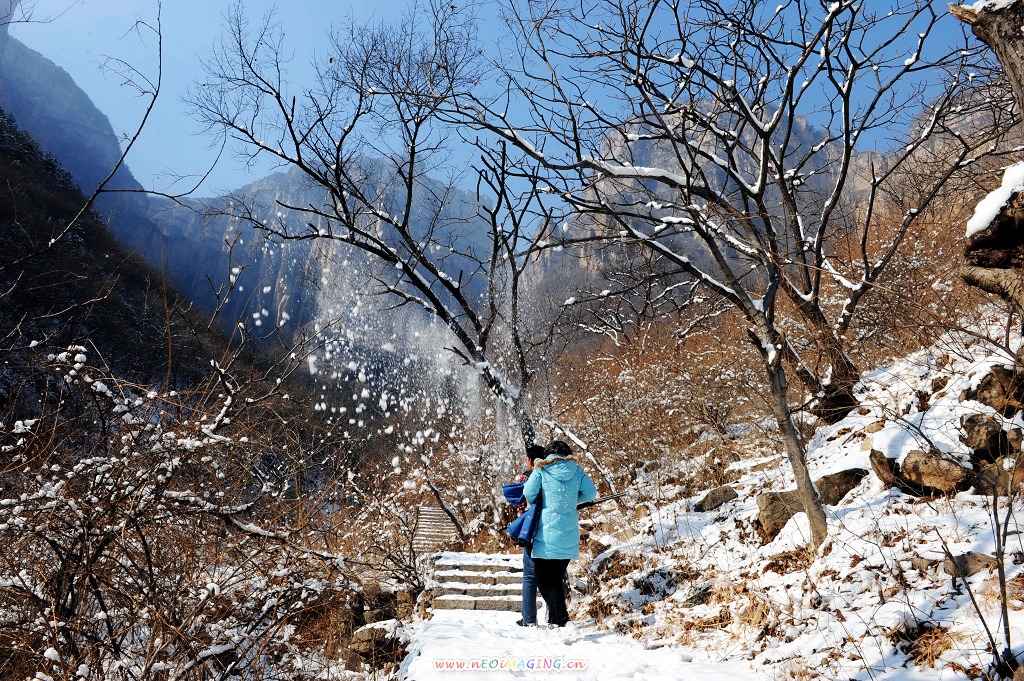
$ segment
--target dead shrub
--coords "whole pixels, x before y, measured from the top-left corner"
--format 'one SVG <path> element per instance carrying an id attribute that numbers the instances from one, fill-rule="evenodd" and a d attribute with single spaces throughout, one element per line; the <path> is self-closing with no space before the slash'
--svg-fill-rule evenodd
<path id="1" fill-rule="evenodd" d="M 619 551 L 615 551 L 598 565 L 595 573 L 597 577 L 604 579 L 611 579 L 623 577 L 643 567 L 643 560 L 641 557 Z"/>
<path id="2" fill-rule="evenodd" d="M 810 567 L 814 560 L 814 553 L 806 547 L 801 547 L 780 553 L 770 557 L 768 561 L 764 566 L 764 571 L 771 571 L 781 575 L 788 574 L 793 572 L 805 570 Z"/>
<path id="3" fill-rule="evenodd" d="M 889 640 L 894 643 L 899 650 L 907 655 L 914 664 L 919 667 L 935 667 L 937 662 L 942 655 L 953 647 L 961 637 L 936 623 L 924 622 L 896 628 L 889 632 Z"/>
<path id="4" fill-rule="evenodd" d="M 689 628 L 704 632 L 714 630 L 720 630 L 726 627 L 733 621 L 733 617 L 728 607 L 723 605 L 715 614 L 693 620 L 688 623 Z"/>
<path id="5" fill-rule="evenodd" d="M 338 591 L 326 591 L 318 595 L 317 599 L 291 618 L 288 622 L 296 628 L 290 639 L 302 650 L 320 650 L 326 658 L 337 659 L 345 651 L 352 632 L 358 624 L 352 594 Z"/>

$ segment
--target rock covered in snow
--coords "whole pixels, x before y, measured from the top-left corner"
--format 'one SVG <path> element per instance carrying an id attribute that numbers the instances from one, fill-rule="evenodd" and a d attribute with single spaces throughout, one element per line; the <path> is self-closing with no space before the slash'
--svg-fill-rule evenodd
<path id="1" fill-rule="evenodd" d="M 994 462 L 981 466 L 977 473 L 974 483 L 974 493 L 990 496 L 994 493 L 999 496 L 1008 496 L 1011 490 L 1019 492 L 1024 486 L 1024 469 L 1019 464 L 1018 460 L 1008 457 L 1000 457 Z"/>
<path id="2" fill-rule="evenodd" d="M 1024 374 L 1004 366 L 994 366 L 978 383 L 977 387 L 965 391 L 961 396 L 961 400 L 973 400 L 991 407 L 1005 416 L 1009 416 L 1018 411 L 1024 409 Z"/>
<path id="3" fill-rule="evenodd" d="M 973 215 L 967 224 L 966 236 L 971 237 L 992 227 L 997 217 L 1014 195 L 1024 190 L 1024 163 L 1016 163 L 1005 169 L 1000 187 L 989 193 L 977 204 Z"/>
<path id="4" fill-rule="evenodd" d="M 378 663 L 390 661 L 397 661 L 404 653 L 401 632 L 401 624 L 395 618 L 369 624 L 358 629 L 353 632 L 350 643 L 350 649 L 354 652 L 373 662 Z"/>
<path id="5" fill-rule="evenodd" d="M 946 574 L 955 577 L 969 577 L 984 570 L 995 570 L 998 564 L 997 559 L 991 555 L 970 551 L 963 554 L 946 558 L 943 562 L 943 568 Z"/>
<path id="6" fill-rule="evenodd" d="M 795 489 L 781 492 L 769 492 L 758 495 L 757 499 L 758 513 L 757 517 L 759 532 L 764 543 L 770 542 L 796 513 L 804 511 Z M 838 505 L 845 496 L 860 483 L 867 474 L 867 470 L 860 468 L 852 468 L 824 476 L 813 482 L 824 505 Z"/>
<path id="7" fill-rule="evenodd" d="M 921 450 L 913 450 L 905 456 L 901 469 L 902 476 L 905 480 L 918 487 L 936 490 L 944 494 L 950 494 L 968 487 L 971 481 L 971 472 L 942 453 L 934 450 L 925 451 Z"/>
<path id="8" fill-rule="evenodd" d="M 730 485 L 723 485 L 707 492 L 694 506 L 694 510 L 698 512 L 708 512 L 716 510 L 725 504 L 739 497 L 737 493 Z"/>
<path id="9" fill-rule="evenodd" d="M 1007 454 L 1010 450 L 1008 434 L 996 418 L 987 414 L 970 414 L 961 418 L 961 428 L 963 432 L 959 440 L 973 451 L 972 460 L 979 461 L 994 461 L 998 458 Z"/>

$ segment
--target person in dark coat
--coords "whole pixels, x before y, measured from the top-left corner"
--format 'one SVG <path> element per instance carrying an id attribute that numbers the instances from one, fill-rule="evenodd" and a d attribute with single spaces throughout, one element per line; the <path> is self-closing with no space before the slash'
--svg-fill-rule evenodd
<path id="1" fill-rule="evenodd" d="M 525 546 L 523 552 L 522 595 L 521 604 L 521 617 L 516 623 L 521 626 L 536 625 L 537 606 L 536 601 L 538 588 L 535 573 L 535 568 L 531 554 L 531 546 Z M 527 469 L 517 478 L 517 482 L 526 482 L 532 470 L 535 461 L 544 457 L 546 452 L 544 447 L 537 445 L 529 445 L 526 450 L 526 461 Z"/>
<path id="2" fill-rule="evenodd" d="M 542 494 L 541 512 L 539 525 L 529 552 L 537 586 L 548 608 L 548 623 L 563 627 L 568 622 L 566 576 L 569 561 L 578 557 L 580 543 L 578 504 L 595 501 L 597 490 L 592 480 L 572 458 L 572 450 L 565 442 L 556 441 L 547 446 L 545 458 L 534 459 L 533 471 L 524 486 L 523 493 L 528 503 L 535 503 L 538 496 Z"/>

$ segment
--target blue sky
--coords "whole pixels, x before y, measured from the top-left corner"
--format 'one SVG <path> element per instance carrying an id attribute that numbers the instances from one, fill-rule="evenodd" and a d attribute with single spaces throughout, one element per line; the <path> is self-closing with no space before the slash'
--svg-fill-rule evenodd
<path id="1" fill-rule="evenodd" d="M 146 103 L 131 93 L 116 76 L 100 67 L 109 55 L 154 71 L 154 42 L 131 29 L 138 20 L 154 18 L 157 0 L 35 0 L 36 19 L 53 18 L 50 22 L 16 25 L 11 33 L 67 70 L 111 121 L 117 134 L 133 133 Z M 153 189 L 170 189 L 174 175 L 203 173 L 215 156 L 211 137 L 200 132 L 183 100 L 190 86 L 203 76 L 199 60 L 209 53 L 221 34 L 224 15 L 236 0 L 164 0 L 163 9 L 165 85 L 153 117 L 128 162 L 140 182 Z M 310 81 L 309 65 L 316 50 L 325 46 L 329 27 L 350 21 L 397 20 L 408 10 L 410 0 L 242 0 L 248 14 L 256 18 L 273 9 L 286 34 L 288 48 L 294 51 L 289 78 L 294 86 Z M 225 193 L 270 172 L 271 166 L 249 167 L 237 156 L 226 155 L 200 193 L 206 195 Z M 498 49 L 500 26 L 492 0 L 484 0 L 478 12 L 487 19 L 481 22 L 481 44 Z M 932 44 L 938 48 L 950 44 L 959 28 L 954 20 L 945 18 Z M 945 0 L 935 0 L 935 10 L 945 12 Z M 910 49 L 915 36 L 909 35 L 905 48 Z"/>
<path id="2" fill-rule="evenodd" d="M 11 33 L 67 70 L 109 118 L 117 134 L 133 132 L 146 103 L 122 86 L 118 77 L 100 68 L 107 56 L 125 59 L 134 65 L 154 69 L 153 42 L 131 30 L 136 21 L 155 17 L 156 0 L 37 0 L 36 18 L 54 21 L 13 26 Z M 208 54 L 220 35 L 225 13 L 236 0 L 164 0 L 162 12 L 165 48 L 164 61 L 164 89 L 149 126 L 128 161 L 133 172 L 142 183 L 154 188 L 168 188 L 171 173 L 185 174 L 201 172 L 216 157 L 209 137 L 201 134 L 182 101 L 190 85 L 202 75 L 198 60 Z M 345 24 L 347 20 L 398 19 L 406 6 L 403 1 L 317 0 L 292 0 L 283 3 L 272 0 L 245 0 L 244 6 L 251 15 L 258 17 L 273 7 L 295 50 L 293 77 L 304 80 L 314 49 L 324 43 L 329 26 Z M 213 194 L 232 189 L 265 173 L 267 168 L 248 169 L 238 158 L 224 157 L 202 194 Z"/>

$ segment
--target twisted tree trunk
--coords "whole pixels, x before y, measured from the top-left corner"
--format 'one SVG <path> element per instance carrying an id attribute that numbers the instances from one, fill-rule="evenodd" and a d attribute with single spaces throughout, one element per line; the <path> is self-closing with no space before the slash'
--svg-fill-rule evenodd
<path id="1" fill-rule="evenodd" d="M 954 5 L 950 7 L 950 13 L 966 24 L 970 25 L 974 35 L 994 51 L 1012 88 L 1018 107 L 1024 104 L 1024 33 L 1020 30 L 1024 22 L 1024 0 L 1015 0 L 1009 3 L 991 0 L 982 9 L 975 9 L 973 5 Z"/>
<path id="2" fill-rule="evenodd" d="M 968 235 L 965 250 L 965 263 L 961 270 L 961 276 L 966 283 L 1004 299 L 1024 310 L 1024 197 L 1019 191 L 1011 195 L 994 219 L 982 230 Z M 1024 24 L 1024 0 L 1014 0 L 1007 3 L 993 0 L 977 9 L 973 6 L 950 6 L 950 13 L 970 26 L 974 34 L 994 51 L 1011 87 L 1018 110 L 1024 111 L 1024 33 L 1021 29 Z"/>

